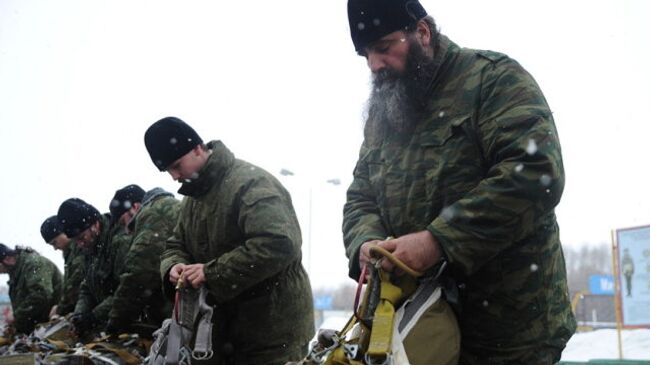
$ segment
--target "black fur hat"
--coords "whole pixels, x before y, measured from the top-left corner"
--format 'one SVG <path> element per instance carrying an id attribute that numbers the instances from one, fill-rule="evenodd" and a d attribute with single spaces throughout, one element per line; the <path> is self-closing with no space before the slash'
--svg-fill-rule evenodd
<path id="1" fill-rule="evenodd" d="M 42 236 L 46 243 L 50 243 L 54 238 L 63 233 L 63 228 L 61 224 L 60 224 L 56 215 L 55 215 L 46 219 L 42 224 L 40 230 Z"/>
<path id="2" fill-rule="evenodd" d="M 153 162 L 160 171 L 164 171 L 174 162 L 189 152 L 196 146 L 203 143 L 201 138 L 194 129 L 180 119 L 175 117 L 166 117 L 152 124 L 147 130 L 144 137 L 145 145 Z"/>
<path id="3" fill-rule="evenodd" d="M 90 227 L 99 220 L 101 215 L 98 210 L 91 205 L 78 198 L 70 198 L 63 202 L 58 209 L 57 217 L 60 223 L 63 227 L 63 232 L 70 238 L 74 238 L 82 232 Z"/>
<path id="4" fill-rule="evenodd" d="M 360 52 L 371 43 L 395 31 L 402 30 L 415 23 L 426 16 L 427 12 L 417 0 L 348 0 L 348 17 L 351 35 L 356 51 Z"/>

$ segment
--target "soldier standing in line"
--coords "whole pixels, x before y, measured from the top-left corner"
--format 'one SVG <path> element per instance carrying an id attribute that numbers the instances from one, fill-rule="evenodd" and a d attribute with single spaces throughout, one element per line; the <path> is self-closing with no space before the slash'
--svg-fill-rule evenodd
<path id="1" fill-rule="evenodd" d="M 567 286 L 565 265 L 554 208 L 560 200 L 565 183 L 560 144 L 550 108 L 534 79 L 516 61 L 501 53 L 462 48 L 438 31 L 434 21 L 417 0 L 348 0 L 348 13 L 351 36 L 357 53 L 365 58 L 373 77 L 364 131 L 364 139 L 344 209 L 343 233 L 350 264 L 350 277 L 357 279 L 363 264 L 369 261 L 369 247 L 379 244 L 416 271 L 427 271 L 446 260 L 460 291 L 460 312 L 458 320 L 462 338 L 460 364 L 549 364 L 557 362 L 576 325 L 571 309 Z M 414 343 L 415 347 L 429 346 L 433 348 L 442 335 L 429 326 Z M 384 268 L 391 271 L 392 265 L 385 260 Z"/>
<path id="2" fill-rule="evenodd" d="M 145 134 L 145 145 L 154 164 L 161 171 L 167 171 L 173 179 L 183 184 L 178 192 L 186 197 L 182 201 L 179 219 L 173 235 L 167 242 L 160 267 L 165 293 L 173 293 L 175 284 L 181 279 L 196 288 L 204 285 L 208 290 L 208 302 L 214 305 L 212 340 L 214 355 L 209 364 L 265 365 L 282 364 L 292 359 L 303 357 L 314 331 L 312 294 L 308 277 L 301 263 L 301 234 L 289 194 L 276 178 L 259 167 L 235 158 L 221 141 L 213 141 L 205 144 L 195 130 L 178 118 L 170 117 L 159 120 L 149 127 Z"/>
<path id="3" fill-rule="evenodd" d="M 110 226 L 111 219 L 110 214 L 100 214 L 96 208 L 82 200 L 77 198 L 70 198 L 62 203 L 58 210 L 57 218 L 62 225 L 64 233 L 73 239 L 78 246 L 85 252 L 84 279 L 81 285 L 77 302 L 71 320 L 77 332 L 83 336 L 97 330 L 103 330 L 108 320 L 108 314 L 112 306 L 113 294 L 118 284 L 118 277 L 115 271 L 115 262 L 121 260 L 116 258 L 118 251 L 113 245 L 113 235 L 116 230 Z"/>
<path id="4" fill-rule="evenodd" d="M 79 289 L 84 277 L 84 266 L 85 258 L 79 247 L 68 237 L 63 232 L 63 228 L 56 215 L 48 218 L 44 221 L 40 228 L 41 234 L 46 243 L 50 244 L 56 250 L 61 250 L 63 254 L 64 264 L 63 289 L 61 299 L 57 305 L 53 306 L 50 312 L 50 317 L 57 315 L 64 316 L 69 313 L 73 312 L 78 298 Z"/>
<path id="5" fill-rule="evenodd" d="M 134 323 L 139 323 L 157 328 L 161 325 L 162 321 L 171 315 L 172 306 L 171 302 L 163 296 L 160 275 L 160 257 L 164 249 L 166 240 L 171 237 L 178 218 L 180 203 L 172 194 L 160 188 L 155 188 L 147 192 L 136 202 L 132 204 L 133 198 L 129 192 L 139 191 L 137 185 L 131 185 L 117 191 L 111 205 L 113 215 L 117 218 L 119 222 L 126 225 L 132 238 L 130 248 L 126 256 L 120 276 L 120 283 L 115 293 L 112 307 L 109 314 L 109 320 L 105 330 L 109 333 L 132 332 Z M 113 210 L 113 207 L 129 207 L 124 210 Z"/>
<path id="6" fill-rule="evenodd" d="M 17 247 L 13 250 L 0 242 L 0 273 L 7 273 L 9 277 L 9 294 L 12 306 L 13 320 L 10 324 L 14 327 L 17 333 L 29 334 L 33 331 L 36 324 L 48 321 L 50 309 L 60 301 L 62 288 L 62 276 L 55 264 L 32 249 L 27 247 Z"/>

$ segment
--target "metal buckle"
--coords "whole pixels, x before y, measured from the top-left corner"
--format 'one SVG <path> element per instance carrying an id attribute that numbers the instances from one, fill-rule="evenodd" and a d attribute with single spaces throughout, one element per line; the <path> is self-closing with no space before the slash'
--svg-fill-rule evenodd
<path id="1" fill-rule="evenodd" d="M 344 343 L 343 348 L 345 354 L 348 359 L 356 359 L 359 348 L 359 344 L 345 344 Z"/>
<path id="2" fill-rule="evenodd" d="M 381 362 L 376 362 L 367 352 L 364 357 L 366 365 L 388 365 L 392 364 L 392 358 L 390 354 L 391 353 L 385 353 Z"/>
<path id="3" fill-rule="evenodd" d="M 333 344 L 330 346 L 319 350 L 318 345 L 314 346 L 310 352 L 307 356 L 307 359 L 321 365 L 325 361 L 328 354 L 330 352 L 340 345 L 340 338 L 336 335 L 332 337 Z"/>
<path id="4" fill-rule="evenodd" d="M 200 360 L 207 360 L 212 358 L 213 356 L 213 352 L 214 351 L 210 350 L 205 352 L 199 351 L 193 351 L 191 355 L 193 359 Z"/>

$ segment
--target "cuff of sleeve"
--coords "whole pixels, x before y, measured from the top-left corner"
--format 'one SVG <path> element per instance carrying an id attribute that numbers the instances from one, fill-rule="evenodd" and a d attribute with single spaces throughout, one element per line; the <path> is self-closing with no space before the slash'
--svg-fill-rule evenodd
<path id="1" fill-rule="evenodd" d="M 379 235 L 367 235 L 359 237 L 352 242 L 347 248 L 347 254 L 349 258 L 349 277 L 356 281 L 358 280 L 361 273 L 361 269 L 359 263 L 360 247 L 366 242 L 374 240 L 382 240 L 386 238 Z"/>
<path id="2" fill-rule="evenodd" d="M 444 233 L 449 231 L 451 228 L 442 218 L 438 217 L 428 226 L 427 225 L 427 230 L 432 234 L 434 238 L 438 243 L 441 249 L 442 253 L 442 258 L 450 263 L 454 263 L 453 254 L 453 250 L 451 241 L 446 237 L 448 236 Z"/>

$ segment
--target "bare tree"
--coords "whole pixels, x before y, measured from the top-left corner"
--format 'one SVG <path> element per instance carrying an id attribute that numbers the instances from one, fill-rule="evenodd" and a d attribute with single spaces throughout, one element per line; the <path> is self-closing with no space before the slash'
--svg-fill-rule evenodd
<path id="1" fill-rule="evenodd" d="M 601 243 L 596 245 L 583 245 L 575 248 L 570 246 L 564 245 L 563 250 L 565 256 L 568 280 L 569 291 L 572 293 L 589 290 L 589 277 L 592 275 L 611 275 L 612 271 L 612 265 L 611 246 L 605 243 Z"/>

